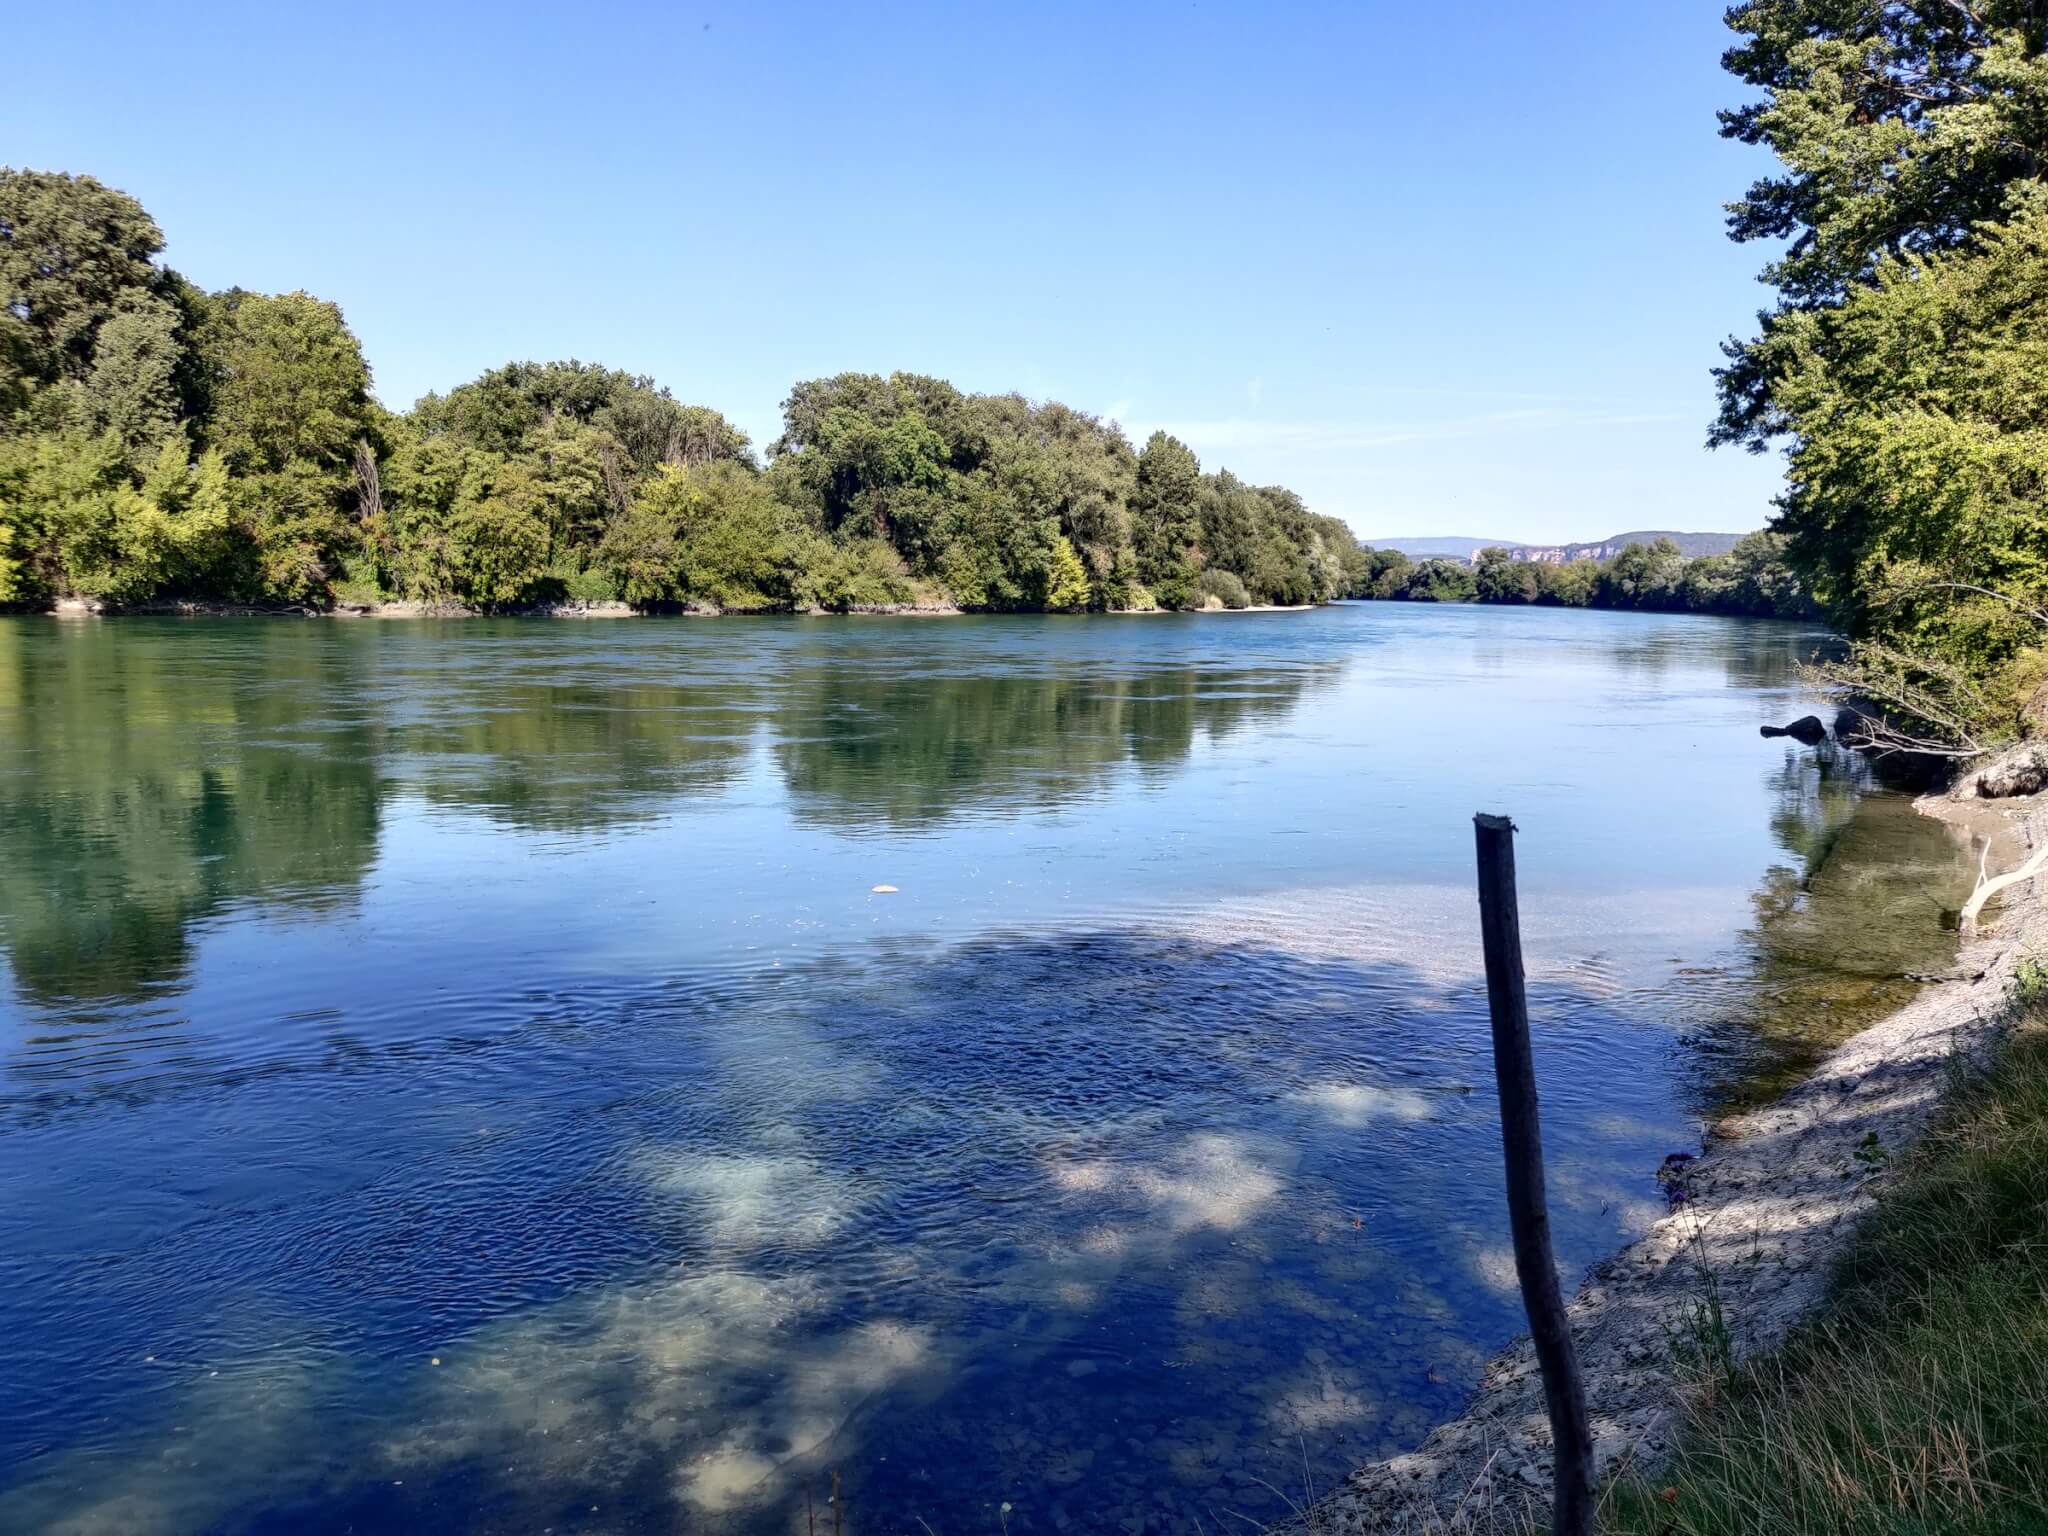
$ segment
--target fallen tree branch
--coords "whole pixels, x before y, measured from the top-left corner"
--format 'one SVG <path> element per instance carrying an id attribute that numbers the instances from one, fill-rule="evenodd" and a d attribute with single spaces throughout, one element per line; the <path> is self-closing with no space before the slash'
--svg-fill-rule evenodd
<path id="1" fill-rule="evenodd" d="M 1971 583 L 1940 581 L 1917 583 L 1899 589 L 1875 606 L 1883 608 L 1895 607 L 1906 598 L 1922 592 L 1937 590 L 1954 590 L 1993 598 L 2006 604 L 2014 610 L 2044 626 L 2048 626 L 2048 612 L 2030 607 L 2019 599 L 1998 590 Z"/>
<path id="2" fill-rule="evenodd" d="M 2035 876 L 2048 866 L 2048 841 L 2044 843 L 2022 866 L 1987 881 L 1982 878 L 1960 914 L 1959 926 L 1964 935 L 1975 934 L 1978 917 L 1986 903 L 2000 891 Z"/>

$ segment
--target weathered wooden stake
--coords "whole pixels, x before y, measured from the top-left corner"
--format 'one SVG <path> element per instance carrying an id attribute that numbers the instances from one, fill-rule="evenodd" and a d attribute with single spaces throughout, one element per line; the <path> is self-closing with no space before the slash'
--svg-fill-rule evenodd
<path id="1" fill-rule="evenodd" d="M 1511 819 L 1482 813 L 1475 816 L 1479 898 L 1511 1227 L 1516 1268 L 1545 1389 L 1553 1441 L 1554 1469 L 1552 1536 L 1591 1536 L 1594 1511 L 1593 1445 L 1584 1390 L 1557 1275 L 1547 1211 L 1537 1088 L 1533 1064 L 1520 939 Z"/>

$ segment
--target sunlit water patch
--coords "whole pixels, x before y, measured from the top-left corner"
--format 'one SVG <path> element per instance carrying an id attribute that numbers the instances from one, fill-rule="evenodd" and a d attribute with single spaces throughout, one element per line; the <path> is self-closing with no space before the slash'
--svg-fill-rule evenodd
<path id="1" fill-rule="evenodd" d="M 1197 621 L 525 626 L 0 623 L 0 817 L 6 988 L 0 1019 L 0 1367 L 12 1391 L 0 1446 L 0 1527 L 84 1531 L 793 1530 L 838 1474 L 852 1529 L 1016 1530 L 1205 1528 L 1276 1514 L 1281 1495 L 1420 1437 L 1516 1326 L 1469 876 L 1471 810 L 1517 813 L 1559 1248 L 1576 1270 L 1651 1216 L 1650 1169 L 1729 1093 L 1824 1037 L 1802 1023 L 1815 995 L 1874 1007 L 1908 971 L 1940 969 L 1945 896 L 1969 856 L 1841 765 L 1758 740 L 1755 725 L 1801 711 L 1790 664 L 1818 639 L 1796 628 L 1613 616 L 1370 609 Z"/>

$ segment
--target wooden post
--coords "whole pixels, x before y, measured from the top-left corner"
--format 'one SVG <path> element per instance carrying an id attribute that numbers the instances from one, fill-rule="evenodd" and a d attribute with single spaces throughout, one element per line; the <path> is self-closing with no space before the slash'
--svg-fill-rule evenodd
<path id="1" fill-rule="evenodd" d="M 1537 1088 L 1533 1065 L 1518 918 L 1512 822 L 1508 817 L 1478 814 L 1475 821 L 1481 923 L 1515 1265 L 1544 1385 L 1552 1433 L 1554 1464 L 1552 1536 L 1591 1536 L 1594 1511 L 1594 1462 L 1588 1411 L 1553 1253 L 1547 1211 Z"/>

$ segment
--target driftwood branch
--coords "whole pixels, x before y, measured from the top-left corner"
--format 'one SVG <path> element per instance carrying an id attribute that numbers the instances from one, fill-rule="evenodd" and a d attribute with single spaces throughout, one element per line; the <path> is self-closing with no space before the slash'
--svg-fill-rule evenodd
<path id="1" fill-rule="evenodd" d="M 2017 868 L 1987 880 L 1983 875 L 1984 863 L 1980 860 L 1980 881 L 1960 913 L 1959 926 L 1964 935 L 1975 933 L 1978 919 L 1984 907 L 1995 895 L 2048 869 L 2048 843 L 2044 843 L 2026 862 Z"/>
<path id="2" fill-rule="evenodd" d="M 1594 1457 L 1587 1402 L 1557 1272 L 1547 1211 L 1540 1122 L 1520 940 L 1511 819 L 1481 814 L 1475 820 L 1481 926 L 1501 1120 L 1508 1203 L 1516 1268 L 1543 1382 L 1552 1433 L 1554 1472 L 1551 1530 L 1554 1536 L 1592 1536 L 1594 1508 Z"/>
<path id="3" fill-rule="evenodd" d="M 1897 753 L 1954 758 L 1964 760 L 1981 757 L 1988 750 L 1971 738 L 1960 744 L 1906 730 L 1883 718 L 1866 715 L 1860 718 L 1857 725 L 1839 738 L 1844 745 L 1868 751 L 1881 758 Z"/>

